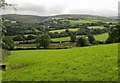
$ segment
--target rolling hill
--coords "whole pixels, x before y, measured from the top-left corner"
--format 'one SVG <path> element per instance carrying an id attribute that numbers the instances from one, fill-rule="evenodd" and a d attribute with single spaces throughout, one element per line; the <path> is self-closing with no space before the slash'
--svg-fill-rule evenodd
<path id="1" fill-rule="evenodd" d="M 3 71 L 3 76 L 2 80 L 5 81 L 117 81 L 118 79 L 118 44 L 107 44 L 105 45 L 93 46 L 89 47 L 77 48 L 68 49 L 60 50 L 27 50 L 11 51 L 10 56 L 2 63 L 6 63 L 7 65 L 7 70 L 5 71 Z"/>
<path id="2" fill-rule="evenodd" d="M 67 17 L 72 18 L 77 18 L 81 19 L 79 18 L 88 19 L 108 19 L 105 17 L 94 15 L 81 14 L 63 14 L 54 16 L 52 17 L 56 18 L 54 17 L 65 18 L 69 18 Z"/>
<path id="3" fill-rule="evenodd" d="M 3 15 L 2 17 L 7 19 L 14 20 L 25 23 L 38 23 L 46 19 L 47 18 L 49 17 L 45 16 L 38 16 L 30 15 L 26 15 L 12 14 L 6 14 L 8 15 Z"/>
<path id="4" fill-rule="evenodd" d="M 31 15 L 27 15 L 13 14 L 7 14 L 2 16 L 4 17 L 2 18 L 11 19 L 9 20 L 14 20 L 25 23 L 38 23 L 45 20 L 51 20 L 53 18 L 64 18 L 62 19 L 67 18 L 72 18 L 85 19 L 109 19 L 110 21 L 110 18 L 100 16 L 92 15 L 78 14 L 64 14 L 52 16 L 41 16 Z"/>

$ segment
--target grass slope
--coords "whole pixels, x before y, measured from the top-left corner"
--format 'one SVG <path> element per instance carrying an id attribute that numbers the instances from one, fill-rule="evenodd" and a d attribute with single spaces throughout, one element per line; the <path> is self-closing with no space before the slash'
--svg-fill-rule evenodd
<path id="1" fill-rule="evenodd" d="M 106 27 L 100 26 L 92 26 L 87 28 L 91 29 L 95 29 L 99 28 L 100 29 L 104 29 Z"/>
<path id="2" fill-rule="evenodd" d="M 117 49 L 118 44 L 111 44 L 107 45 L 95 46 L 80 48 L 76 48 L 60 50 L 37 50 L 21 51 L 11 51 L 11 55 L 4 63 L 8 64 L 7 65 L 7 71 L 4 71 L 3 74 L 3 80 L 6 81 L 10 80 L 21 81 L 44 81 L 77 81 L 96 81 L 94 80 L 100 81 L 104 80 L 105 81 L 118 80 L 118 47 Z"/>
<path id="3" fill-rule="evenodd" d="M 3 15 L 3 18 L 14 20 L 24 23 L 38 23 L 42 21 L 47 19 L 48 18 L 50 17 L 44 16 L 38 16 L 30 15 L 26 15 L 12 14 L 5 14 L 7 15 Z"/>
<path id="4" fill-rule="evenodd" d="M 101 21 L 99 20 L 95 20 L 88 19 L 84 20 L 71 20 L 70 23 L 72 25 L 80 24 L 89 23 L 95 23 Z"/>
<path id="5" fill-rule="evenodd" d="M 69 41 L 70 39 L 70 37 L 64 37 L 60 38 L 54 38 L 50 39 L 54 42 L 61 41 Z"/>
<path id="6" fill-rule="evenodd" d="M 89 19 L 107 19 L 107 18 L 94 15 L 81 14 L 62 14 L 60 15 L 52 16 L 52 18 L 77 18 L 82 19 L 80 18 Z"/>
<path id="7" fill-rule="evenodd" d="M 58 30 L 55 30 L 49 31 L 53 33 L 55 32 L 59 32 L 58 33 L 66 31 L 66 29 L 62 29 Z M 80 28 L 71 28 L 67 30 L 73 31 L 76 31 Z"/>
<path id="8" fill-rule="evenodd" d="M 108 37 L 108 33 L 103 33 L 105 34 L 97 35 L 94 36 L 96 40 L 102 41 L 106 41 Z"/>
<path id="9" fill-rule="evenodd" d="M 99 41 L 106 41 L 108 37 L 108 33 L 103 33 L 105 34 L 95 35 L 94 34 L 95 39 Z M 58 41 L 69 41 L 70 39 L 70 37 L 64 37 L 60 38 L 52 38 L 51 40 L 55 42 Z M 79 36 L 77 36 L 77 38 L 80 37 L 85 37 L 85 35 L 81 36 L 83 35 Z"/>
<path id="10" fill-rule="evenodd" d="M 62 37 L 60 38 L 52 38 L 51 40 L 55 42 L 60 41 L 70 41 L 70 37 Z M 81 37 L 85 37 L 85 35 L 79 35 L 81 36 L 76 36 L 76 38 Z"/>

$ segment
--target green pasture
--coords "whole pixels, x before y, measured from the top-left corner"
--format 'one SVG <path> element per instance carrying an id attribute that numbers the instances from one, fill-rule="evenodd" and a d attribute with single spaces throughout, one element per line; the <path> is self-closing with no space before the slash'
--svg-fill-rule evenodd
<path id="1" fill-rule="evenodd" d="M 89 47 L 65 49 L 59 50 L 27 50 L 11 51 L 10 56 L 2 63 L 5 63 L 7 66 L 7 70 L 5 71 L 3 71 L 3 76 L 2 80 L 5 81 L 117 81 L 118 79 L 118 44 L 110 44 L 106 45 L 92 46 Z"/>
<path id="2" fill-rule="evenodd" d="M 70 23 L 72 25 L 80 24 L 89 23 L 95 23 L 101 21 L 99 20 L 95 20 L 88 19 L 84 20 L 71 20 Z"/>
<path id="3" fill-rule="evenodd" d="M 59 29 L 61 30 L 56 30 L 48 31 L 53 33 L 57 32 L 60 33 L 66 31 L 66 29 Z M 71 28 L 67 30 L 73 31 L 76 31 L 80 28 Z"/>
<path id="4" fill-rule="evenodd" d="M 70 41 L 70 37 L 62 37 L 60 38 L 54 38 L 50 39 L 54 42 L 61 41 Z M 86 35 L 79 35 L 81 36 L 76 36 L 76 38 L 80 37 L 84 37 Z"/>
<path id="5" fill-rule="evenodd" d="M 101 41 L 106 41 L 108 37 L 108 33 L 103 33 L 105 34 L 98 35 L 94 35 L 95 39 Z"/>
<path id="6" fill-rule="evenodd" d="M 14 47 L 15 48 L 35 48 L 36 46 L 36 44 L 19 44 Z"/>
<path id="7" fill-rule="evenodd" d="M 91 29 L 104 29 L 106 27 L 100 26 L 91 26 L 87 28 Z"/>
<path id="8" fill-rule="evenodd" d="M 99 41 L 106 41 L 108 37 L 108 33 L 104 33 L 99 35 L 94 35 L 95 39 Z M 70 39 L 70 37 L 64 37 L 60 38 L 54 38 L 50 39 L 54 42 L 61 41 L 69 41 Z M 81 36 L 77 36 L 77 38 L 80 37 L 86 37 L 84 36 L 88 37 L 85 35 L 79 35 Z"/>

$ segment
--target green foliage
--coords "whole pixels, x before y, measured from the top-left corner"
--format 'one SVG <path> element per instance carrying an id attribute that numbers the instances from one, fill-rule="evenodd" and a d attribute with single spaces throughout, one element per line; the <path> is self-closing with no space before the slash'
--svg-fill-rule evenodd
<path id="1" fill-rule="evenodd" d="M 3 40 L 2 45 L 3 49 L 12 50 L 14 47 L 14 42 L 12 38 L 8 37 L 4 37 Z"/>
<path id="2" fill-rule="evenodd" d="M 106 41 L 107 43 L 111 43 L 120 42 L 120 32 L 119 34 L 120 30 L 120 24 L 118 24 L 118 25 L 110 27 L 109 37 Z"/>
<path id="3" fill-rule="evenodd" d="M 35 39 L 35 36 L 33 35 L 28 35 L 26 39 L 26 40 L 30 40 Z"/>
<path id="4" fill-rule="evenodd" d="M 0 8 L 4 8 L 6 6 L 12 6 L 12 4 L 5 3 L 5 0 L 1 0 L 0 3 Z"/>
<path id="5" fill-rule="evenodd" d="M 93 35 L 92 34 L 88 34 L 88 40 L 92 45 L 94 43 L 95 39 Z"/>
<path id="6" fill-rule="evenodd" d="M 72 34 L 70 36 L 70 42 L 75 42 L 76 40 L 76 35 Z"/>
<path id="7" fill-rule="evenodd" d="M 50 36 L 47 34 L 41 34 L 43 35 L 38 35 L 38 37 L 36 39 L 36 43 L 38 48 L 41 47 L 48 48 L 50 44 L 51 40 Z"/>
<path id="8" fill-rule="evenodd" d="M 14 6 L 16 5 L 14 4 L 10 4 L 5 2 L 5 0 L 0 0 L 0 9 L 3 8 L 1 9 L 5 9 L 6 6 L 12 6 L 15 11 L 17 11 L 17 10 Z"/>
<path id="9" fill-rule="evenodd" d="M 119 72 L 118 63 L 118 44 L 110 44 L 106 45 L 102 45 L 79 48 L 76 48 L 60 50 L 27 50 L 11 51 L 10 55 L 3 63 L 7 64 L 7 71 L 3 71 L 2 76 L 3 74 L 2 79 L 4 81 L 39 81 L 117 81 L 118 79 L 118 70 Z"/>
<path id="10" fill-rule="evenodd" d="M 83 37 L 78 37 L 76 42 L 76 46 L 77 46 L 81 47 L 86 46 L 86 39 Z"/>
<path id="11" fill-rule="evenodd" d="M 24 39 L 25 38 L 21 35 L 18 35 L 14 37 L 13 40 L 16 41 L 23 41 Z"/>

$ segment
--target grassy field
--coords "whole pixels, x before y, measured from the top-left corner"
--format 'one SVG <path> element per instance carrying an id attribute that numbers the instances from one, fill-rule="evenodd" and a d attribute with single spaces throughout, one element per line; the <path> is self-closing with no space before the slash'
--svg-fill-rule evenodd
<path id="1" fill-rule="evenodd" d="M 64 37 L 60 38 L 56 38 L 50 39 L 55 42 L 60 41 L 69 41 L 70 39 L 70 37 Z M 79 35 L 81 36 L 77 36 L 77 38 L 80 37 L 84 37 L 86 35 Z"/>
<path id="2" fill-rule="evenodd" d="M 105 41 L 108 37 L 108 33 L 103 33 L 105 34 L 95 35 L 94 34 L 95 39 L 99 41 Z M 55 42 L 60 41 L 69 41 L 70 39 L 70 37 L 64 37 L 60 38 L 56 38 L 50 39 Z M 77 38 L 80 37 L 82 37 L 81 36 L 77 36 Z M 85 37 L 85 35 L 82 36 L 83 37 Z"/>
<path id="3" fill-rule="evenodd" d="M 108 33 L 103 33 L 105 34 L 97 35 L 94 36 L 96 40 L 102 41 L 106 41 L 108 37 Z"/>
<path id="4" fill-rule="evenodd" d="M 56 38 L 50 39 L 54 42 L 61 41 L 69 41 L 70 39 L 70 37 L 64 37 L 60 38 Z"/>
<path id="5" fill-rule="evenodd" d="M 20 44 L 18 45 L 17 45 L 13 48 L 35 48 L 36 46 L 36 44 Z"/>
<path id="6" fill-rule="evenodd" d="M 114 81 L 118 80 L 118 44 L 108 44 L 110 45 L 105 45 L 95 46 L 80 48 L 65 49 L 63 50 L 37 50 L 15 51 L 11 51 L 11 56 L 7 58 L 7 59 L 3 62 L 7 64 L 7 70 L 3 72 L 3 81 L 8 81 L 12 80 L 17 81 L 97 81 Z"/>
<path id="7" fill-rule="evenodd" d="M 58 30 L 55 30 L 49 31 L 53 33 L 56 32 L 61 33 L 59 32 L 63 32 L 67 29 L 62 29 Z M 71 28 L 68 30 L 72 31 L 76 31 L 80 28 Z"/>
<path id="8" fill-rule="evenodd" d="M 91 19 L 88 19 L 84 20 L 71 20 L 70 23 L 72 25 L 80 24 L 87 23 L 92 23 L 101 22 L 108 23 L 112 22 L 113 23 L 117 23 L 117 21 L 115 20 L 95 20 Z"/>
<path id="9" fill-rule="evenodd" d="M 95 29 L 99 28 L 100 29 L 104 29 L 106 27 L 100 26 L 92 26 L 87 28 L 91 29 Z"/>
<path id="10" fill-rule="evenodd" d="M 90 20 L 86 19 L 88 20 L 72 20 L 70 21 L 71 25 L 79 24 L 88 23 L 93 23 L 101 21 L 99 20 Z"/>

